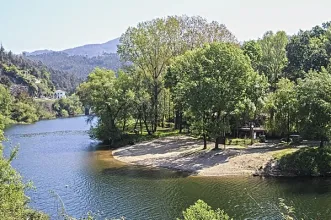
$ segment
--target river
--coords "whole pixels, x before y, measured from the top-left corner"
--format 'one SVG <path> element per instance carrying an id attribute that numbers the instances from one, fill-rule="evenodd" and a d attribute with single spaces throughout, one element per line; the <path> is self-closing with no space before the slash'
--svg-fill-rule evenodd
<path id="1" fill-rule="evenodd" d="M 109 150 L 99 150 L 95 147 L 97 143 L 89 138 L 87 131 L 89 127 L 85 121 L 85 117 L 72 118 L 41 121 L 31 125 L 15 125 L 5 131 L 8 141 L 4 143 L 6 147 L 5 152 L 8 156 L 10 148 L 16 145 L 20 146 L 18 156 L 12 165 L 24 176 L 24 181 L 32 181 L 36 189 L 26 191 L 31 200 L 30 206 L 49 214 L 54 220 L 60 211 L 62 202 L 67 213 L 75 217 L 79 217 L 91 210 L 102 217 L 119 217 L 123 216 L 127 219 L 174 219 L 180 216 L 182 210 L 201 198 L 214 208 L 221 207 L 234 219 L 279 219 L 278 198 L 284 198 L 288 205 L 293 205 L 300 217 L 307 217 L 315 219 L 331 219 L 331 179 L 317 178 L 270 178 L 248 177 L 220 177 L 216 178 L 196 177 L 189 177 L 185 174 L 163 169 L 152 169 L 134 166 L 129 166 L 113 159 Z"/>

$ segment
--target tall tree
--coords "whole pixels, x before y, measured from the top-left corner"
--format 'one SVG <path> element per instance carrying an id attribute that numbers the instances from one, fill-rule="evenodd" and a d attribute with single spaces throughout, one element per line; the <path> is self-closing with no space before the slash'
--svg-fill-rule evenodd
<path id="1" fill-rule="evenodd" d="M 282 78 L 276 85 L 276 90 L 272 93 L 270 93 L 268 98 L 267 105 L 267 109 L 274 111 L 273 117 L 270 116 L 267 121 L 267 128 L 277 134 L 282 136 L 287 135 L 288 141 L 290 133 L 296 129 L 297 121 L 297 114 L 298 104 L 297 99 L 296 86 L 293 82 L 286 78 Z"/>
<path id="2" fill-rule="evenodd" d="M 135 27 L 131 27 L 120 37 L 120 44 L 118 48 L 118 52 L 122 60 L 127 61 L 132 63 L 141 70 L 146 78 L 151 79 L 150 91 L 152 108 L 154 117 L 152 123 L 152 132 L 156 131 L 159 118 L 159 96 L 163 88 L 163 75 L 172 58 L 183 53 L 187 50 L 202 46 L 205 42 L 224 41 L 235 41 L 233 35 L 228 31 L 224 25 L 221 25 L 216 22 L 209 23 L 200 17 L 189 17 L 185 16 L 181 17 L 174 16 L 170 16 L 166 18 L 160 18 L 145 22 L 140 23 Z"/>
<path id="3" fill-rule="evenodd" d="M 261 61 L 262 55 L 262 50 L 261 45 L 254 40 L 250 40 L 245 42 L 244 43 L 242 47 L 243 50 L 245 55 L 246 55 L 250 58 L 251 62 L 251 64 L 254 70 L 257 71 Z"/>
<path id="4" fill-rule="evenodd" d="M 307 31 L 299 31 L 298 34 L 291 36 L 288 44 L 286 48 L 287 52 L 288 61 L 288 65 L 285 70 L 287 77 L 292 80 L 296 80 L 298 78 L 304 78 L 307 71 L 313 70 L 320 71 L 322 67 L 326 67 L 330 63 L 331 53 L 331 30 L 326 24 L 322 27 L 317 26 Z"/>
<path id="5" fill-rule="evenodd" d="M 230 131 L 229 120 L 229 116 L 235 109 L 236 104 L 247 97 L 247 82 L 253 72 L 248 57 L 244 55 L 242 51 L 238 46 L 228 43 L 213 43 L 205 46 L 203 49 L 198 49 L 188 52 L 176 59 L 174 63 L 170 68 L 169 72 L 178 76 L 176 85 L 174 90 L 177 94 L 185 103 L 185 107 L 191 116 L 193 123 L 196 127 L 196 131 L 205 138 L 208 136 L 215 140 L 216 150 L 221 139 L 225 140 L 225 134 Z"/>
<path id="6" fill-rule="evenodd" d="M 89 76 L 86 82 L 82 83 L 79 87 L 77 93 L 83 104 L 91 106 L 96 115 L 99 117 L 97 127 L 92 132 L 92 137 L 105 141 L 109 141 L 112 143 L 121 137 L 121 132 L 118 126 L 119 121 L 130 115 L 126 114 L 131 107 L 134 99 L 134 94 L 131 88 L 131 80 L 130 76 L 120 71 L 117 78 L 114 72 L 110 70 L 96 68 Z"/>
<path id="7" fill-rule="evenodd" d="M 274 34 L 274 33 L 270 31 L 265 33 L 262 39 L 258 40 L 262 50 L 262 55 L 259 70 L 266 75 L 272 88 L 274 89 L 278 81 L 283 75 L 283 70 L 287 63 L 286 50 L 286 46 L 288 42 L 288 37 L 284 31 L 280 31 Z"/>
<path id="8" fill-rule="evenodd" d="M 299 118 L 299 130 L 308 138 L 314 139 L 318 138 L 321 142 L 320 146 L 323 146 L 324 141 L 331 139 L 331 74 L 323 67 L 321 72 L 310 71 L 307 75 L 305 79 L 299 81 L 298 90 L 299 112 L 298 114 Z"/>

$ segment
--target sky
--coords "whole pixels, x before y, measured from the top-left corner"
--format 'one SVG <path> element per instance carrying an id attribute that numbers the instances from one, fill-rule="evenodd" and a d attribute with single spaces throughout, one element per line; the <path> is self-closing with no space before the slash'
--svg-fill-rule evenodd
<path id="1" fill-rule="evenodd" d="M 135 26 L 140 22 L 170 15 L 199 15 L 210 21 L 214 20 L 226 25 L 231 32 L 241 41 L 260 38 L 268 30 L 276 31 L 283 30 L 290 34 L 296 33 L 301 29 L 305 30 L 317 25 L 321 25 L 324 21 L 331 21 L 331 0 L 217 0 L 89 0 L 0 0 L 0 41 L 6 49 L 18 53 L 43 49 L 61 50 L 92 43 L 103 43 L 118 37 L 130 26 Z"/>

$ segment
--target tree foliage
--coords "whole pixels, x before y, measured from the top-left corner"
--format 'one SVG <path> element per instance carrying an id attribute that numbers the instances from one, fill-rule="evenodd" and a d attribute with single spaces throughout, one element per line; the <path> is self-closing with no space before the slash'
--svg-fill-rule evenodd
<path id="1" fill-rule="evenodd" d="M 83 113 L 83 107 L 81 102 L 80 101 L 78 96 L 74 94 L 68 97 L 59 99 L 55 101 L 52 105 L 52 109 L 56 112 L 56 116 L 59 117 L 75 116 Z"/>
<path id="2" fill-rule="evenodd" d="M 288 44 L 288 39 L 284 31 L 280 31 L 274 34 L 273 32 L 269 31 L 264 34 L 263 39 L 257 40 L 262 50 L 261 62 L 259 68 L 260 72 L 265 74 L 269 81 L 272 87 L 275 87 L 275 85 L 282 76 L 283 78 L 283 70 L 287 63 L 286 48 L 287 42 Z"/>
<path id="3" fill-rule="evenodd" d="M 296 86 L 293 82 L 286 78 L 282 78 L 276 85 L 276 89 L 275 92 L 269 94 L 269 95 L 266 107 L 269 111 L 273 111 L 273 117 L 269 116 L 268 121 L 266 124 L 269 130 L 274 132 L 280 136 L 289 135 L 293 131 L 297 130 L 296 125 L 298 114 L 298 104 L 297 97 Z"/>
<path id="4" fill-rule="evenodd" d="M 183 220 L 229 220 L 231 219 L 224 211 L 219 209 L 219 207 L 217 210 L 213 210 L 208 204 L 201 200 L 199 200 L 193 205 L 192 205 L 184 211 L 183 212 Z"/>
<path id="5" fill-rule="evenodd" d="M 121 133 L 117 123 L 128 116 L 126 113 L 133 103 L 134 99 L 134 94 L 131 88 L 132 81 L 130 76 L 122 72 L 119 72 L 117 78 L 114 71 L 97 68 L 89 75 L 87 81 L 83 83 L 79 86 L 77 94 L 84 105 L 92 106 L 93 111 L 99 116 L 98 125 L 91 136 L 103 140 L 110 140 L 114 141 L 120 138 Z"/>
<path id="6" fill-rule="evenodd" d="M 145 22 L 140 23 L 135 27 L 131 27 L 120 37 L 120 44 L 118 48 L 118 52 L 122 60 L 133 63 L 139 69 L 150 84 L 148 92 L 151 94 L 151 106 L 154 117 L 151 124 L 151 130 L 155 132 L 159 121 L 160 109 L 160 102 L 159 97 L 163 88 L 163 77 L 167 67 L 170 63 L 172 58 L 183 53 L 188 50 L 203 46 L 206 43 L 218 41 L 235 42 L 234 36 L 227 30 L 225 26 L 215 22 L 209 23 L 204 19 L 200 17 L 189 17 L 185 16 L 181 17 L 174 16 L 170 16 L 166 18 L 160 18 Z"/>
<path id="7" fill-rule="evenodd" d="M 246 83 L 252 78 L 253 70 L 248 59 L 240 49 L 240 48 L 232 44 L 226 43 L 213 43 L 201 49 L 190 51 L 179 57 L 175 60 L 169 71 L 172 75 L 176 75 L 178 79 L 175 89 L 176 96 L 181 97 L 180 100 L 185 106 L 189 112 L 196 130 L 203 136 L 208 136 L 213 138 L 217 144 L 220 136 L 225 138 L 225 134 L 230 132 L 229 117 L 235 110 L 238 103 L 249 97 L 247 92 L 249 83 Z"/>
<path id="8" fill-rule="evenodd" d="M 312 71 L 307 74 L 306 78 L 299 82 L 298 88 L 299 114 L 300 119 L 299 120 L 300 130 L 306 137 L 311 138 L 318 138 L 321 142 L 321 146 L 323 145 L 323 141 L 329 140 L 331 137 L 331 76 L 329 72 L 328 73 L 324 67 L 321 72 Z"/>

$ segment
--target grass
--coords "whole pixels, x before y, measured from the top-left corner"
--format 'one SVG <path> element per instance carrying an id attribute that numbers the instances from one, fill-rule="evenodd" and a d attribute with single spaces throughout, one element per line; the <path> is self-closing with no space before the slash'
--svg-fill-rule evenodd
<path id="1" fill-rule="evenodd" d="M 236 146 L 240 148 L 247 148 L 251 143 L 251 139 L 244 139 L 238 138 L 235 138 L 231 139 L 227 139 L 226 141 L 226 145 L 231 145 Z M 260 142 L 256 139 L 254 140 L 253 141 L 254 144 Z"/>
<path id="2" fill-rule="evenodd" d="M 146 141 L 150 141 L 155 139 L 173 136 L 177 136 L 181 135 L 178 130 L 175 130 L 171 128 L 158 128 L 156 132 L 151 135 L 149 135 L 145 129 L 142 133 L 143 134 L 136 134 L 131 132 L 123 135 L 122 139 L 116 142 L 113 147 L 116 148 L 122 147 L 128 145 L 142 142 Z"/>
<path id="3" fill-rule="evenodd" d="M 299 149 L 291 148 L 286 148 L 288 149 L 283 149 L 276 152 L 272 155 L 274 159 L 278 160 L 282 158 L 283 156 L 291 154 L 298 150 Z"/>

